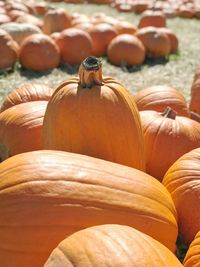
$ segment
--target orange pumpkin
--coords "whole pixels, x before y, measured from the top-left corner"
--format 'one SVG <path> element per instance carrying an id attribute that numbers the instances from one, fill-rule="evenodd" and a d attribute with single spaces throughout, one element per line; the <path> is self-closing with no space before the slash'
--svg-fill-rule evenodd
<path id="1" fill-rule="evenodd" d="M 50 254 L 60 241 L 77 231 L 91 226 L 111 223 L 131 226 L 151 236 L 174 252 L 177 233 L 176 212 L 170 194 L 162 184 L 143 172 L 128 167 L 81 155 L 59 151 L 42 150 L 19 154 L 8 159 L 0 164 L 0 262 L 3 267 L 42 267 Z"/>
<path id="2" fill-rule="evenodd" d="M 200 231 L 199 231 L 190 245 L 186 255 L 183 262 L 184 266 L 185 267 L 196 267 L 200 266 Z"/>
<path id="3" fill-rule="evenodd" d="M 7 69 L 5 70 L 12 68 L 17 60 L 18 57 L 19 47 L 18 45 L 7 32 L 1 29 L 0 30 L 0 54 L 1 52 L 0 61 L 0 69 Z"/>
<path id="4" fill-rule="evenodd" d="M 77 266 L 81 267 L 92 266 L 110 266 L 115 267 L 122 266 L 126 267 L 141 266 L 139 267 L 154 266 L 164 267 L 168 266 L 179 267 L 183 266 L 173 254 L 164 246 L 149 236 L 133 228 L 126 226 L 109 224 L 111 225 L 102 225 L 88 228 L 75 233 L 61 242 L 53 251 L 47 261 L 44 267 L 48 267 L 69 266 L 73 267 Z"/>
<path id="5" fill-rule="evenodd" d="M 56 43 L 58 46 L 60 50 L 61 56 L 61 61 L 63 64 L 76 65 L 80 64 L 85 58 L 91 55 L 92 51 L 92 40 L 89 34 L 84 31 L 80 29 L 74 28 L 70 28 L 61 32 L 60 36 L 56 39 Z"/>
<path id="6" fill-rule="evenodd" d="M 55 43 L 49 36 L 42 34 L 33 34 L 25 39 L 22 43 L 20 50 L 19 59 L 22 66 L 28 69 L 34 70 L 37 71 L 42 71 L 49 70 L 55 68 L 59 65 L 60 59 L 60 55 L 59 50 Z"/>
<path id="7" fill-rule="evenodd" d="M 200 65 L 196 70 L 193 80 L 191 88 L 191 96 L 189 105 L 189 109 L 194 112 L 197 112 L 195 113 L 200 114 Z"/>
<path id="8" fill-rule="evenodd" d="M 47 104 L 47 101 L 38 101 L 32 102 L 24 103 L 14 106 L 6 110 L 0 114 L 0 161 L 4 160 L 8 157 L 24 152 L 42 149 L 42 131 L 43 119 Z"/>
<path id="9" fill-rule="evenodd" d="M 160 112 L 161 112 L 166 108 L 169 106 L 176 111 L 178 115 L 189 117 L 189 110 L 188 110 L 186 101 L 184 97 L 180 92 L 173 88 L 169 86 L 165 85 L 155 85 L 157 86 L 152 86 L 141 90 L 134 96 L 134 100 L 137 106 L 140 111 L 145 110 L 154 110 Z"/>
<path id="10" fill-rule="evenodd" d="M 200 124 L 197 122 L 188 118 L 180 116 L 176 116 L 176 112 L 170 108 L 167 108 L 163 113 L 159 113 L 155 111 L 141 111 L 140 113 L 144 136 L 146 157 L 146 168 L 148 173 L 161 181 L 169 167 L 180 157 L 191 150 L 200 146 Z"/>
<path id="11" fill-rule="evenodd" d="M 94 57 L 89 57 L 82 62 L 79 71 L 79 78 L 71 78 L 62 84 L 57 88 L 49 102 L 45 116 L 44 123 L 44 148 L 48 149 L 61 150 L 83 154 L 115 162 L 144 170 L 144 161 L 143 138 L 139 115 L 136 105 L 127 90 L 121 84 L 111 77 L 102 77 L 102 66 L 100 60 Z"/>
<path id="12" fill-rule="evenodd" d="M 53 93 L 53 89 L 50 87 L 44 84 L 31 83 L 27 83 L 25 84 L 20 86 L 8 94 L 4 100 L 1 106 L 0 110 L 1 112 L 11 107 L 22 103 L 34 101 L 48 101 Z"/>
<path id="13" fill-rule="evenodd" d="M 121 64 L 132 65 L 141 64 L 144 62 L 145 56 L 145 49 L 141 41 L 136 37 L 132 35 L 128 34 L 121 34 L 114 38 L 109 44 L 107 54 L 110 62 L 116 66 L 120 66 Z"/>
<path id="14" fill-rule="evenodd" d="M 140 40 L 143 44 L 146 50 L 148 56 L 155 57 L 153 58 L 163 57 L 167 56 L 170 52 L 171 48 L 170 40 L 166 33 L 165 33 L 154 27 L 148 27 L 140 29 L 136 32 L 136 35 Z"/>
<path id="15" fill-rule="evenodd" d="M 187 245 L 191 243 L 200 228 L 200 204 L 199 200 L 200 196 L 200 147 L 191 151 L 184 155 L 180 158 L 170 167 L 165 176 L 163 180 L 163 183 L 170 193 L 174 201 L 177 211 L 178 215 L 179 229 L 181 236 L 183 240 Z M 193 128 L 193 134 L 196 130 L 198 129 Z"/>
<path id="16" fill-rule="evenodd" d="M 92 51 L 92 55 L 97 56 L 104 56 L 107 54 L 107 50 L 108 46 L 112 39 L 116 37 L 117 35 L 117 33 L 114 27 L 108 24 L 104 23 L 99 23 L 101 24 L 97 24 L 92 27 L 88 29 L 88 33 L 89 33 L 92 39 L 93 45 Z"/>
<path id="17" fill-rule="evenodd" d="M 57 8 L 59 9 L 54 9 L 50 10 L 45 14 L 44 19 L 43 32 L 47 34 L 50 34 L 54 32 L 60 32 L 67 28 L 69 28 L 71 24 L 71 18 L 67 11 L 63 8 Z"/>
<path id="18" fill-rule="evenodd" d="M 29 23 L 34 25 L 40 28 L 44 27 L 43 26 L 43 21 L 37 17 L 33 15 L 24 13 L 24 14 L 19 16 L 15 21 L 19 23 Z"/>
<path id="19" fill-rule="evenodd" d="M 174 53 L 178 50 L 178 46 L 179 44 L 178 39 L 175 33 L 171 30 L 167 28 L 159 28 L 159 32 L 160 31 L 166 34 L 168 37 L 170 41 L 170 53 Z"/>
<path id="20" fill-rule="evenodd" d="M 144 11 L 140 19 L 139 23 L 138 28 L 143 28 L 151 26 L 156 27 L 166 27 L 166 19 L 164 14 L 160 11 L 150 10 Z"/>
<path id="21" fill-rule="evenodd" d="M 127 21 L 122 20 L 122 21 L 117 22 L 114 26 L 114 27 L 116 30 L 118 34 L 134 34 L 136 32 L 137 28 L 131 23 Z"/>

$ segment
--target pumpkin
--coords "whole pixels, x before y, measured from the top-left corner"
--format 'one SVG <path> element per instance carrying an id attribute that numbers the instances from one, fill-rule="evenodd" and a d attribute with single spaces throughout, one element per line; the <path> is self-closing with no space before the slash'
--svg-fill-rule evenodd
<path id="1" fill-rule="evenodd" d="M 140 0 L 139 2 L 135 1 L 137 2 L 132 2 L 132 10 L 137 14 L 139 14 L 143 12 L 148 9 L 149 5 L 150 4 L 148 0 Z"/>
<path id="2" fill-rule="evenodd" d="M 0 14 L 0 25 L 2 25 L 2 24 L 10 22 L 11 20 L 9 16 L 5 14 Z"/>
<path id="3" fill-rule="evenodd" d="M 144 62 L 145 56 L 145 49 L 141 41 L 136 37 L 132 35 L 128 34 L 120 34 L 111 41 L 108 47 L 107 56 L 108 54 L 109 61 L 113 64 L 117 66 L 120 66 L 121 64 L 132 65 L 141 64 Z"/>
<path id="4" fill-rule="evenodd" d="M 70 28 L 61 32 L 60 36 L 56 39 L 56 43 L 58 46 L 60 50 L 61 56 L 61 61 L 63 64 L 76 65 L 80 64 L 85 58 L 91 55 L 92 51 L 92 40 L 89 34 L 84 31 L 80 29 L 74 28 Z"/>
<path id="5" fill-rule="evenodd" d="M 139 29 L 136 33 L 136 35 L 140 40 L 143 44 L 146 50 L 148 56 L 155 57 L 153 58 L 163 57 L 167 56 L 170 52 L 171 48 L 170 40 L 166 33 L 164 33 L 158 29 L 154 27 L 147 27 L 145 28 Z"/>
<path id="6" fill-rule="evenodd" d="M 173 88 L 169 86 L 165 85 L 156 85 L 141 90 L 134 96 L 134 100 L 137 106 L 140 111 L 145 110 L 154 110 L 160 112 L 161 112 L 166 108 L 169 106 L 176 111 L 178 115 L 189 117 L 189 110 L 188 110 L 186 101 L 184 97 L 180 92 Z"/>
<path id="7" fill-rule="evenodd" d="M 93 45 L 92 51 L 92 55 L 97 56 L 105 56 L 107 53 L 107 48 L 112 39 L 116 37 L 117 35 L 117 33 L 113 26 L 110 25 L 105 23 L 101 23 L 93 26 L 88 29 L 88 33 L 89 33 L 92 39 Z"/>
<path id="8" fill-rule="evenodd" d="M 122 20 L 122 21 L 117 22 L 114 26 L 114 27 L 116 30 L 118 34 L 134 34 L 136 32 L 137 28 L 131 23 L 127 21 Z"/>
<path id="9" fill-rule="evenodd" d="M 184 266 L 185 267 L 196 267 L 200 266 L 200 230 L 195 237 L 195 238 L 190 245 L 186 255 L 183 262 Z"/>
<path id="10" fill-rule="evenodd" d="M 200 65 L 196 70 L 193 80 L 191 88 L 191 96 L 189 105 L 189 109 L 194 112 L 197 112 L 195 113 L 200 114 L 200 99 L 199 101 L 200 97 Z"/>
<path id="11" fill-rule="evenodd" d="M 166 34 L 168 37 L 170 41 L 170 53 L 175 53 L 178 49 L 178 39 L 174 32 L 171 30 L 167 28 L 159 28 L 159 32 L 160 31 Z"/>
<path id="12" fill-rule="evenodd" d="M 22 12 L 24 11 L 16 10 L 10 10 L 12 11 L 8 11 L 10 12 L 8 13 L 10 18 L 12 19 L 10 20 L 14 22 L 15 21 L 20 17 L 26 14 L 27 13 Z"/>
<path id="13" fill-rule="evenodd" d="M 89 57 L 83 61 L 79 69 L 79 77 L 71 78 L 67 80 L 58 87 L 49 101 L 44 121 L 44 148 L 47 149 L 61 150 L 83 154 L 111 161 L 144 170 L 144 161 L 143 138 L 139 115 L 136 105 L 127 90 L 119 83 L 111 77 L 102 77 L 102 65 L 100 60 L 94 57 Z"/>
<path id="14" fill-rule="evenodd" d="M 0 49 L 1 53 L 0 60 L 0 69 L 4 69 L 6 70 L 12 68 L 16 62 L 18 57 L 19 47 L 18 45 L 7 32 L 1 29 L 0 30 Z"/>
<path id="15" fill-rule="evenodd" d="M 28 14 L 24 13 L 24 14 L 19 16 L 15 21 L 19 23 L 27 23 L 32 24 L 40 28 L 44 27 L 43 26 L 43 21 L 37 17 L 30 14 Z"/>
<path id="16" fill-rule="evenodd" d="M 170 193 L 174 201 L 178 214 L 179 230 L 184 243 L 188 245 L 191 243 L 200 228 L 200 205 L 199 201 L 200 195 L 200 147 L 191 151 L 184 155 L 180 158 L 170 167 L 165 176 L 163 180 L 163 183 Z M 194 128 L 193 133 L 195 129 Z"/>
<path id="17" fill-rule="evenodd" d="M 22 43 L 20 49 L 19 59 L 22 66 L 28 69 L 29 69 L 37 71 L 42 71 L 49 70 L 55 68 L 59 65 L 60 59 L 60 55 L 59 50 L 55 43 L 49 36 L 42 34 L 33 34 L 25 39 Z"/>
<path id="18" fill-rule="evenodd" d="M 148 175 L 138 170 L 87 156 L 59 151 L 42 150 L 19 154 L 8 159 L 0 164 L 0 262 L 3 267 L 42 267 L 50 254 L 60 241 L 77 231 L 92 226 L 110 223 L 127 225 L 135 228 L 151 236 L 174 252 L 177 233 L 176 212 L 170 194 L 162 184 Z"/>
<path id="19" fill-rule="evenodd" d="M 160 11 L 150 10 L 146 10 L 148 11 L 143 12 L 139 22 L 138 28 L 143 28 L 151 26 L 156 27 L 166 27 L 166 19 L 164 14 Z"/>
<path id="20" fill-rule="evenodd" d="M 69 266 L 73 267 L 77 266 L 81 267 L 92 266 L 90 267 L 103 266 L 110 266 L 115 267 L 122 266 L 126 267 L 141 266 L 139 267 L 153 266 L 166 267 L 168 266 L 179 267 L 183 266 L 173 254 L 164 246 L 149 236 L 133 228 L 126 226 L 110 224 L 111 225 L 103 225 L 91 227 L 77 232 L 65 239 L 53 250 L 44 267 L 48 267 Z"/>
<path id="21" fill-rule="evenodd" d="M 14 106 L 6 110 L 0 114 L 0 162 L 11 156 L 21 153 L 29 151 L 42 149 L 42 131 L 43 119 L 47 104 L 47 101 L 38 101 L 32 102 L 24 103 Z"/>
<path id="22" fill-rule="evenodd" d="M 154 111 L 140 111 L 142 125 L 143 129 L 145 146 L 146 158 L 146 169 L 149 174 L 161 181 L 169 167 L 180 157 L 191 150 L 200 146 L 200 124 L 197 122 L 188 118 L 180 116 L 176 116 L 176 112 L 170 108 L 168 108 L 162 113 Z"/>
<path id="23" fill-rule="evenodd" d="M 71 18 L 67 11 L 63 8 L 57 8 L 59 9 L 54 9 L 50 10 L 45 14 L 44 19 L 43 32 L 47 34 L 50 34 L 54 32 L 60 32 L 65 29 L 70 27 L 71 23 Z"/>
<path id="24" fill-rule="evenodd" d="M 11 23 L 2 24 L 0 28 L 4 30 L 9 33 L 14 40 L 20 45 L 25 38 L 33 34 L 37 33 L 41 33 L 41 29 L 36 26 L 31 24 L 26 23 L 22 23 L 10 22 Z"/>
<path id="25" fill-rule="evenodd" d="M 45 2 L 36 2 L 35 4 L 34 2 L 34 7 L 36 11 L 36 14 L 40 16 L 46 15 L 44 14 L 48 11 L 49 7 L 47 3 Z"/>
<path id="26" fill-rule="evenodd" d="M 4 100 L 1 106 L 0 110 L 1 112 L 11 107 L 22 103 L 34 101 L 48 101 L 53 93 L 53 89 L 50 87 L 44 84 L 32 83 L 27 83 L 20 86 L 8 94 Z"/>

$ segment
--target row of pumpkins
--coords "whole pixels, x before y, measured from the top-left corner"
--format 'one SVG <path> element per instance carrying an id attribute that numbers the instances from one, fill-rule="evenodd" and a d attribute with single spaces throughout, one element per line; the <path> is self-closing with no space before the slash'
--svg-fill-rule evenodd
<path id="1" fill-rule="evenodd" d="M 97 58 L 92 56 L 85 59 L 80 65 L 78 77 L 71 77 L 54 90 L 43 84 L 26 84 L 9 93 L 2 104 L 0 115 L 0 200 L 0 261 L 2 267 L 71 267 L 136 266 L 140 267 L 153 266 L 183 266 L 174 255 L 178 230 L 185 244 L 191 244 L 183 264 L 187 267 L 194 267 L 200 264 L 199 235 L 193 240 L 200 229 L 200 123 L 194 120 L 191 111 L 195 111 L 197 120 L 200 113 L 200 103 L 193 104 L 194 93 L 196 102 L 199 91 L 200 69 L 197 70 L 192 87 L 190 108 L 188 108 L 184 98 L 178 90 L 165 86 L 155 86 L 140 91 L 134 96 L 114 78 L 102 76 L 102 62 Z"/>
<path id="2" fill-rule="evenodd" d="M 64 0 L 66 1 L 60 0 L 52 0 L 49 2 L 58 2 L 75 3 L 75 4 L 87 2 L 87 3 L 102 4 L 106 4 L 117 9 L 120 12 L 133 12 L 137 14 L 140 14 L 147 10 L 159 10 L 163 12 L 167 17 L 174 17 L 178 16 L 184 18 L 200 18 L 200 5 L 198 1 L 192 0 L 166 0 L 162 1 L 148 0 Z"/>
<path id="3" fill-rule="evenodd" d="M 155 58 L 168 56 L 168 54 L 176 52 L 178 48 L 178 40 L 174 32 L 166 27 L 166 18 L 161 12 L 155 11 L 150 11 L 143 15 L 137 27 L 131 23 L 123 19 L 118 19 L 108 16 L 103 13 L 99 13 L 95 14 L 89 18 L 85 15 L 77 14 L 70 15 L 64 8 L 56 8 L 45 13 L 42 31 L 38 26 L 25 23 L 11 22 L 0 25 L 0 50 L 3 51 L 0 60 L 0 69 L 11 69 L 18 59 L 22 66 L 28 69 L 39 71 L 49 70 L 55 68 L 60 64 L 75 65 L 79 65 L 85 57 L 92 55 L 99 57 L 107 56 L 110 62 L 117 66 L 124 64 L 129 66 L 143 64 L 146 56 Z"/>

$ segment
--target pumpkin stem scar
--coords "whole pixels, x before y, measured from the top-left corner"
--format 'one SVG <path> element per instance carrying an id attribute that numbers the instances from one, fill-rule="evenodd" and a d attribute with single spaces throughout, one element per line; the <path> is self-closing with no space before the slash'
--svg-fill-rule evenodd
<path id="1" fill-rule="evenodd" d="M 161 113 L 162 116 L 166 118 L 175 119 L 177 114 L 177 112 L 170 107 L 167 107 L 163 113 Z"/>

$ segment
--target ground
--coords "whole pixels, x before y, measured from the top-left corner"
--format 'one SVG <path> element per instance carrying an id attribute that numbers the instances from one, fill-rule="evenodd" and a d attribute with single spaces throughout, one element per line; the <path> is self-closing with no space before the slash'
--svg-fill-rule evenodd
<path id="1" fill-rule="evenodd" d="M 168 59 L 164 60 L 152 61 L 148 60 L 145 64 L 140 67 L 133 67 L 130 69 L 116 67 L 111 65 L 105 57 L 103 60 L 103 69 L 104 75 L 113 76 L 122 83 L 130 90 L 134 93 L 141 89 L 152 85 L 161 84 L 167 84 L 181 91 L 189 102 L 190 95 L 190 88 L 195 69 L 200 62 L 200 20 L 194 19 L 188 19 L 175 18 L 167 20 L 167 26 L 176 33 L 179 39 L 179 50 L 177 54 L 170 55 Z M 71 75 L 77 75 L 77 68 L 67 67 L 61 67 L 48 72 L 43 73 L 22 70 L 17 63 L 14 72 L 4 73 L 0 73 L 0 103 L 6 94 L 21 84 L 28 81 L 37 82 L 41 82 L 49 85 L 55 87 L 68 77 Z M 119 13 L 112 7 L 87 4 L 78 5 L 70 4 L 64 4 L 69 12 L 78 12 L 90 15 L 96 12 L 104 12 L 108 15 L 115 16 L 122 16 L 135 25 L 137 25 L 139 18 L 140 17 L 131 13 Z"/>

